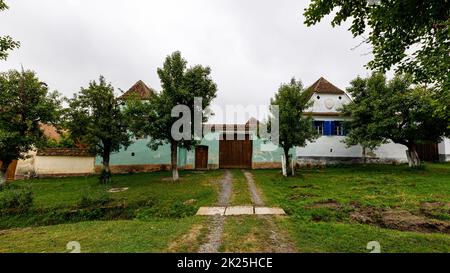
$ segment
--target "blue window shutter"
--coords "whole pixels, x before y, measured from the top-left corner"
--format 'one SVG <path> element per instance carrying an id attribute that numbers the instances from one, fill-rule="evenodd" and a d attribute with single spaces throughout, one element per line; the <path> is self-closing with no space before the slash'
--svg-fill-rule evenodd
<path id="1" fill-rule="evenodd" d="M 330 121 L 324 121 L 324 135 L 331 135 L 332 126 L 332 122 Z"/>

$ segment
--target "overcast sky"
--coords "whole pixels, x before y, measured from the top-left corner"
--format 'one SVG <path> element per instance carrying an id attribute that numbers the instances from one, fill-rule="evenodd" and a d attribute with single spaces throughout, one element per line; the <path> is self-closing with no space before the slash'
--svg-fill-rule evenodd
<path id="1" fill-rule="evenodd" d="M 156 69 L 161 66 L 166 56 L 178 49 L 191 65 L 199 64 L 211 66 L 212 76 L 218 86 L 218 95 L 214 103 L 218 105 L 241 104 L 266 105 L 282 82 L 286 82 L 294 76 L 308 86 L 322 76 L 342 89 L 346 88 L 351 80 L 358 75 L 365 76 L 369 72 L 363 67 L 371 59 L 369 45 L 364 45 L 352 51 L 361 42 L 361 38 L 354 39 L 347 29 L 349 24 L 332 29 L 329 16 L 317 26 L 305 27 L 302 13 L 309 1 L 297 0 L 163 0 L 159 1 L 139 0 L 6 0 L 11 9 L 0 13 L 0 35 L 8 34 L 21 42 L 21 48 L 12 52 L 7 61 L 0 61 L 0 71 L 21 67 L 36 71 L 40 79 L 66 96 L 70 96 L 101 74 L 117 88 L 126 90 L 139 79 L 158 91 L 161 87 Z M 217 116 L 214 122 L 221 122 Z"/>

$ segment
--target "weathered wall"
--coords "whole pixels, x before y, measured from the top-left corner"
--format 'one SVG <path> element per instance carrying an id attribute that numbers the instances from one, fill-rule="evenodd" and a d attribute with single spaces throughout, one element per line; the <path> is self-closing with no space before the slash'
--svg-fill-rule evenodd
<path id="1" fill-rule="evenodd" d="M 328 161 L 328 163 L 337 163 L 341 162 L 356 163 L 361 161 L 362 157 L 362 147 L 358 145 L 356 146 L 347 147 L 345 143 L 341 142 L 346 138 L 343 136 L 321 136 L 314 142 L 310 143 L 305 147 L 297 148 L 297 157 L 301 160 L 314 162 L 314 158 L 321 161 Z M 381 145 L 377 150 L 367 153 L 367 156 L 373 160 L 370 161 L 383 162 L 406 162 L 406 147 L 399 144 L 390 143 Z"/>
<path id="2" fill-rule="evenodd" d="M 36 156 L 34 162 L 35 172 L 37 176 L 43 176 L 66 175 L 73 175 L 90 174 L 94 173 L 94 157 L 86 157 L 64 156 Z"/>

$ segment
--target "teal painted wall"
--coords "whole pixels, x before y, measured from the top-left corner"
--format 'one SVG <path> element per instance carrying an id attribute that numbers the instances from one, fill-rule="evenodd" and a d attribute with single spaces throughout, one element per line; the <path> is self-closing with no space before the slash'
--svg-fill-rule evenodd
<path id="1" fill-rule="evenodd" d="M 110 163 L 112 165 L 132 165 L 155 164 L 170 164 L 170 144 L 165 144 L 161 146 L 155 151 L 151 149 L 147 146 L 149 139 L 138 139 L 133 142 L 127 149 L 122 148 L 119 152 L 113 153 L 111 154 Z M 178 163 L 182 168 L 186 163 L 186 155 L 187 153 L 185 149 L 180 148 L 178 152 Z M 102 162 L 102 158 L 98 156 L 96 158 L 96 165 L 100 165 Z"/>
<path id="2" fill-rule="evenodd" d="M 279 147 L 277 147 L 272 144 L 266 143 L 261 139 L 256 137 L 256 135 L 253 135 L 253 149 L 252 162 L 258 163 L 273 162 L 281 162 L 281 157 L 283 154 L 283 150 Z M 263 145 L 271 146 L 268 148 L 273 148 L 274 150 L 272 151 L 262 150 Z M 295 148 L 289 150 L 290 155 L 295 155 Z"/>
<path id="3" fill-rule="evenodd" d="M 156 164 L 170 164 L 170 144 L 165 144 L 161 146 L 155 151 L 151 150 L 147 145 L 149 139 L 137 139 L 126 150 L 122 149 L 118 152 L 112 154 L 110 164 L 113 165 L 133 165 Z M 253 137 L 253 150 L 252 161 L 257 163 L 270 162 L 281 162 L 282 149 L 278 147 L 273 151 L 262 151 L 261 148 L 265 144 L 263 140 Z M 220 133 L 208 133 L 202 140 L 200 144 L 208 146 L 208 164 L 215 165 L 219 165 L 219 141 L 217 140 Z M 178 155 L 178 164 L 181 168 L 186 165 L 191 165 L 195 168 L 195 149 L 187 150 L 183 148 L 179 148 Z M 96 157 L 96 164 L 100 165 L 102 161 L 101 157 Z M 295 155 L 295 149 L 291 149 L 290 153 Z"/>

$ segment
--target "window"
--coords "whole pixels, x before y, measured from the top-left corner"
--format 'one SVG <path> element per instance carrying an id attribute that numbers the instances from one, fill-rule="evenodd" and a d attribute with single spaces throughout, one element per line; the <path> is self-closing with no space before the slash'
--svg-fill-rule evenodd
<path id="1" fill-rule="evenodd" d="M 323 135 L 324 129 L 324 122 L 322 121 L 314 121 L 314 126 L 317 131 L 319 135 Z"/>
<path id="2" fill-rule="evenodd" d="M 343 124 L 341 121 L 334 121 L 333 124 L 334 122 L 333 131 L 333 135 L 342 136 L 346 135 L 345 134 L 345 132 Z"/>
<path id="3" fill-rule="evenodd" d="M 326 121 L 314 121 L 313 125 L 314 127 L 317 131 L 319 135 L 331 136 L 335 135 L 340 136 L 344 136 L 347 134 L 346 133 L 343 122 L 341 121 L 332 121 L 328 120 Z"/>

